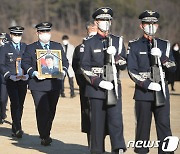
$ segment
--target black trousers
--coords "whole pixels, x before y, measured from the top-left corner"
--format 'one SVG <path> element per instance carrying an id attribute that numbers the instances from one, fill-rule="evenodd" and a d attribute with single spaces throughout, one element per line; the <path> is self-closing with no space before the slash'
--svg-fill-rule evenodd
<path id="1" fill-rule="evenodd" d="M 70 94 L 73 95 L 74 95 L 74 84 L 73 77 L 69 77 L 69 74 L 67 73 L 69 83 L 70 89 Z M 62 85 L 61 94 L 64 93 L 64 85 L 65 77 L 63 81 L 62 79 Z"/>
<path id="2" fill-rule="evenodd" d="M 104 141 L 105 135 L 107 131 L 106 128 L 108 129 L 108 134 L 109 132 L 111 142 L 112 150 L 119 149 L 126 149 L 123 133 L 123 128 L 122 109 L 122 104 L 121 99 L 118 100 L 116 105 L 111 106 L 107 106 L 105 100 L 101 99 L 96 99 L 90 98 L 91 112 L 91 152 L 103 153 L 104 151 Z M 107 123 L 107 128 L 106 125 L 106 121 Z"/>
<path id="3" fill-rule="evenodd" d="M 85 85 L 83 86 L 79 86 L 80 96 L 81 112 L 81 131 L 85 133 L 88 133 L 89 135 L 90 131 L 90 105 L 88 97 L 85 96 Z"/>
<path id="4" fill-rule="evenodd" d="M 52 127 L 52 123 L 55 116 L 57 101 L 58 103 L 59 94 L 59 90 L 53 91 L 36 91 L 32 90 L 31 92 L 33 97 L 36 109 L 36 115 L 38 131 L 41 139 L 45 139 L 49 138 L 51 129 Z"/>
<path id="5" fill-rule="evenodd" d="M 23 81 L 18 81 L 16 82 L 9 80 L 6 83 L 7 90 L 10 100 L 10 105 L 12 121 L 12 132 L 14 133 L 18 130 L 22 130 L 21 121 L 22 116 L 23 112 L 23 107 L 25 98 L 27 91 L 27 83 Z"/>
<path id="6" fill-rule="evenodd" d="M 6 109 L 8 100 L 8 96 L 7 89 L 5 84 L 0 84 L 0 119 L 5 119 L 6 117 Z"/>
<path id="7" fill-rule="evenodd" d="M 135 111 L 137 122 L 136 133 L 136 137 L 135 139 L 136 141 L 141 140 L 149 141 L 150 137 L 150 130 L 151 126 L 152 114 L 154 114 L 154 116 L 156 127 L 157 135 L 157 139 L 161 141 L 161 143 L 158 149 L 158 154 L 160 154 L 164 153 L 161 149 L 161 144 L 165 137 L 170 136 L 172 135 L 170 125 L 170 106 L 169 99 L 164 106 L 160 107 L 156 107 L 154 104 L 154 102 L 140 101 L 136 101 L 135 104 Z M 149 152 L 149 149 L 147 148 L 135 148 L 135 151 L 136 153 L 145 154 Z"/>

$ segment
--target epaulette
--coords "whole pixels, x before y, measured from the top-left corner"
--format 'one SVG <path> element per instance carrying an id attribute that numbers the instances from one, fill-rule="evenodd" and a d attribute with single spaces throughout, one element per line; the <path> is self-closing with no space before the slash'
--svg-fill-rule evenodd
<path id="1" fill-rule="evenodd" d="M 129 43 L 130 43 L 138 41 L 140 38 L 136 38 L 138 39 L 130 40 Z"/>
<path id="2" fill-rule="evenodd" d="M 119 37 L 119 36 L 112 34 L 111 33 L 112 36 Z"/>
<path id="3" fill-rule="evenodd" d="M 164 40 L 166 39 L 157 38 L 160 40 L 168 43 L 170 41 L 168 40 Z"/>
<path id="4" fill-rule="evenodd" d="M 92 38 L 94 35 L 90 35 L 92 36 L 89 36 L 83 39 L 83 40 L 87 40 Z"/>

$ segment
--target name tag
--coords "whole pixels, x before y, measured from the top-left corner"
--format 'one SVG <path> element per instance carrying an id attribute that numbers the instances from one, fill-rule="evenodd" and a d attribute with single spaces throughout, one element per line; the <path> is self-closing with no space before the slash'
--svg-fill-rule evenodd
<path id="1" fill-rule="evenodd" d="M 140 52 L 141 55 L 143 55 L 147 54 L 147 52 Z"/>
<path id="2" fill-rule="evenodd" d="M 13 55 L 13 53 L 8 53 L 8 55 Z"/>
<path id="3" fill-rule="evenodd" d="M 95 53 L 101 52 L 101 49 L 95 49 L 94 52 Z"/>

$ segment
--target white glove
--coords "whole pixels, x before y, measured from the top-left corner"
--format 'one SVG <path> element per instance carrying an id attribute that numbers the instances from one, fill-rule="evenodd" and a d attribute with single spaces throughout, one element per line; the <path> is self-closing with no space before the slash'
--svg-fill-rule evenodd
<path id="1" fill-rule="evenodd" d="M 32 77 L 34 77 L 34 76 L 38 78 L 38 80 L 44 80 L 46 78 L 39 78 L 39 73 L 36 71 L 35 70 L 32 74 Z"/>
<path id="2" fill-rule="evenodd" d="M 62 80 L 63 80 L 66 74 L 67 73 L 63 70 L 60 74 L 60 75 L 59 79 Z"/>
<path id="3" fill-rule="evenodd" d="M 23 75 L 21 79 L 21 80 L 26 81 L 28 80 L 29 76 L 28 74 L 24 75 Z"/>
<path id="4" fill-rule="evenodd" d="M 115 55 L 116 53 L 116 48 L 113 46 L 109 46 L 107 49 L 107 53 L 110 54 Z"/>
<path id="5" fill-rule="evenodd" d="M 14 75 L 10 75 L 10 79 L 13 81 L 15 81 L 15 82 L 20 80 L 21 79 L 16 77 L 18 76 Z"/>
<path id="6" fill-rule="evenodd" d="M 155 48 L 155 47 L 151 49 L 151 55 L 156 56 L 160 58 L 162 54 L 161 50 L 159 48 Z"/>
<path id="7" fill-rule="evenodd" d="M 99 83 L 99 87 L 100 87 L 107 90 L 112 90 L 114 86 L 113 85 L 111 82 L 107 81 L 102 81 Z"/>
<path id="8" fill-rule="evenodd" d="M 161 87 L 159 83 L 151 82 L 148 87 L 149 90 L 158 91 L 162 90 L 161 89 Z"/>

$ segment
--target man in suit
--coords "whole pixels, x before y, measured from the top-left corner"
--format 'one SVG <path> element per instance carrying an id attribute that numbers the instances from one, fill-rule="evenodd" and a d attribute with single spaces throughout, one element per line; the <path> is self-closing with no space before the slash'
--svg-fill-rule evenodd
<path id="1" fill-rule="evenodd" d="M 74 47 L 71 43 L 70 45 L 69 38 L 67 35 L 63 35 L 62 38 L 63 48 L 64 50 L 69 63 L 69 67 L 67 73 L 68 78 L 70 87 L 70 96 L 71 98 L 75 97 L 74 88 L 74 82 L 73 80 L 74 76 L 74 72 L 72 66 L 72 61 L 74 49 Z M 61 94 L 62 97 L 65 97 L 64 88 L 64 81 L 63 79 Z"/>
<path id="2" fill-rule="evenodd" d="M 19 42 L 21 41 L 24 28 L 20 26 L 9 27 L 10 32 L 10 36 L 12 40 L 5 44 L 0 50 L 1 55 L 0 62 L 0 70 L 2 75 L 3 75 L 6 82 L 6 86 L 8 94 L 10 99 L 10 103 L 12 122 L 12 135 L 13 137 L 22 138 L 23 133 L 21 124 L 21 120 L 23 111 L 23 107 L 26 94 L 27 90 L 27 81 L 29 77 L 26 73 L 26 75 L 18 73 L 17 62 L 18 59 L 21 59 L 23 53 L 24 53 L 26 45 L 25 43 Z"/>
<path id="3" fill-rule="evenodd" d="M 36 49 L 40 49 L 49 50 L 49 49 L 56 50 L 61 50 L 62 60 L 63 69 L 63 73 L 61 75 L 61 79 L 63 79 L 68 68 L 68 61 L 64 53 L 64 51 L 61 44 L 53 41 L 50 41 L 51 37 L 51 30 L 52 24 L 49 22 L 43 22 L 36 25 L 37 31 L 38 41 L 35 42 L 27 46 L 24 54 L 22 60 L 22 66 L 24 70 L 24 71 L 28 73 L 30 77 L 29 84 L 29 88 L 31 91 L 32 96 L 35 104 L 36 112 L 37 125 L 39 134 L 41 139 L 41 145 L 46 146 L 50 145 L 52 141 L 51 136 L 50 138 L 50 133 L 56 110 L 56 106 L 58 102 L 61 86 L 61 80 L 57 78 L 40 78 L 39 75 L 37 68 L 37 64 Z"/>
<path id="4" fill-rule="evenodd" d="M 59 74 L 59 69 L 58 68 L 54 66 L 54 57 L 51 55 L 46 55 L 45 58 L 45 62 L 46 66 L 42 66 L 42 74 L 50 74 L 55 75 Z"/>

